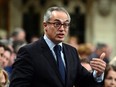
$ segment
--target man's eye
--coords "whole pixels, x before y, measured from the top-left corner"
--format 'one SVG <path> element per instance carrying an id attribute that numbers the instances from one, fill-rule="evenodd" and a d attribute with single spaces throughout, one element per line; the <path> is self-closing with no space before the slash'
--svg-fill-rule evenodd
<path id="1" fill-rule="evenodd" d="M 56 22 L 55 25 L 57 26 L 61 25 L 61 23 Z"/>
<path id="2" fill-rule="evenodd" d="M 69 26 L 69 24 L 67 23 L 64 24 L 65 26 Z"/>

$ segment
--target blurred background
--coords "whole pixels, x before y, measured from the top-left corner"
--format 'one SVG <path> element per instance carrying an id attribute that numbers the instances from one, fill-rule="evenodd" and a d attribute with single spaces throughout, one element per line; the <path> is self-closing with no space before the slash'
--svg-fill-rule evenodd
<path id="1" fill-rule="evenodd" d="M 103 43 L 108 44 L 111 48 L 109 51 L 112 49 L 111 57 L 109 58 L 114 58 L 112 57 L 116 56 L 116 21 L 116 0 L 0 0 L 0 38 L 3 39 L 9 38 L 14 30 L 18 27 L 19 28 L 23 28 L 26 33 L 26 40 L 29 44 L 31 42 L 31 38 L 34 36 L 35 36 L 39 37 L 43 35 L 43 29 L 42 24 L 43 14 L 49 6 L 62 6 L 67 9 L 71 16 L 72 20 L 70 26 L 69 38 L 71 36 L 76 36 L 78 43 L 90 43 L 94 45 L 95 45 L 98 43 Z"/>

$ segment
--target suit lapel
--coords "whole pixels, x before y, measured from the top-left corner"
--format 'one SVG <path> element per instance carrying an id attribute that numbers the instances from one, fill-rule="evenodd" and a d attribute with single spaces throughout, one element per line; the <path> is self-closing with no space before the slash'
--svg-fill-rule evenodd
<path id="1" fill-rule="evenodd" d="M 69 82 L 70 78 L 69 79 L 70 74 L 71 62 L 70 61 L 71 57 L 70 59 L 71 56 L 69 50 L 65 47 L 67 46 L 63 44 L 63 51 L 65 60 L 66 66 L 66 87 Z"/>
<path id="2" fill-rule="evenodd" d="M 43 54 L 50 64 L 50 65 L 54 70 L 56 74 L 62 83 L 63 83 L 62 80 L 62 79 L 58 70 L 58 69 L 55 58 L 54 57 L 52 52 L 49 48 L 44 39 L 42 37 L 41 41 L 41 43 L 42 41 L 41 46 L 43 50 Z"/>

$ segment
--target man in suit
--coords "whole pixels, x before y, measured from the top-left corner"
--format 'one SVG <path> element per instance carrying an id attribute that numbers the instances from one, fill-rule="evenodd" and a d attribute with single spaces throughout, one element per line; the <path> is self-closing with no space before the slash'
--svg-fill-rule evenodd
<path id="1" fill-rule="evenodd" d="M 48 9 L 44 15 L 43 25 L 44 29 L 44 36 L 39 39 L 39 40 L 35 42 L 25 46 L 21 48 L 20 49 L 17 56 L 16 60 L 13 66 L 13 70 L 10 82 L 10 87 L 71 87 L 75 86 L 82 87 L 95 87 L 96 84 L 102 82 L 103 78 L 104 71 L 106 66 L 105 62 L 101 59 L 105 57 L 103 56 L 106 54 L 103 53 L 100 58 L 96 58 L 91 61 L 91 65 L 95 72 L 91 73 L 88 72 L 85 68 L 81 66 L 78 54 L 76 48 L 73 47 L 64 43 L 63 42 L 67 34 L 68 34 L 70 21 L 71 21 L 70 17 L 68 13 L 64 8 L 60 7 L 52 7 Z M 60 49 L 60 52 L 59 57 L 57 54 L 55 50 L 56 48 L 57 45 Z"/>

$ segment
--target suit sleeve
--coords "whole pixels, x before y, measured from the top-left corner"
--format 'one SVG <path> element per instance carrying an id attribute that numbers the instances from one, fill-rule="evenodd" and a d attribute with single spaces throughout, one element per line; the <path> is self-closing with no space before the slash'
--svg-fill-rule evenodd
<path id="1" fill-rule="evenodd" d="M 76 87 L 96 87 L 98 84 L 95 80 L 93 76 L 93 73 L 91 73 L 88 71 L 81 65 L 79 55 L 78 57 L 78 53 L 76 53 L 77 55 L 77 73 L 76 82 L 75 83 Z"/>
<path id="2" fill-rule="evenodd" d="M 32 59 L 29 55 L 28 50 L 27 52 L 26 48 L 22 47 L 19 51 L 17 55 L 17 57 L 15 63 L 13 65 L 13 69 L 10 81 L 10 86 L 8 87 L 30 87 L 31 81 L 32 83 L 32 79 L 34 76 L 34 72 L 33 68 Z"/>

